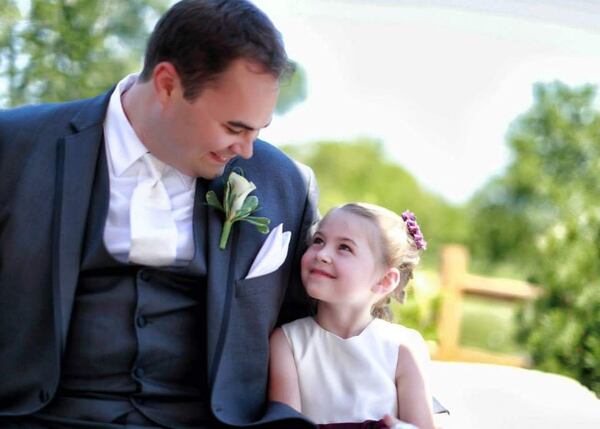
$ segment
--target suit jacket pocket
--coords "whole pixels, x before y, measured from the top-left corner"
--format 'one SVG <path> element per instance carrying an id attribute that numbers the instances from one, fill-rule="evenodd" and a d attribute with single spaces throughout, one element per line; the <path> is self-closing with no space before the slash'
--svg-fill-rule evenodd
<path id="1" fill-rule="evenodd" d="M 267 292 L 275 293 L 277 291 L 282 289 L 284 279 L 283 274 L 283 265 L 276 270 L 270 273 L 260 276 L 248 279 L 241 279 L 236 281 L 235 288 L 235 295 L 237 299 L 245 296 L 259 294 Z"/>

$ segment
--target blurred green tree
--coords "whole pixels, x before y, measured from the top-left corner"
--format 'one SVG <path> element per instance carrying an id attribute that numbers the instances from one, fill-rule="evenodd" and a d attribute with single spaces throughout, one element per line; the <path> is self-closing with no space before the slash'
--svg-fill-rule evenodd
<path id="1" fill-rule="evenodd" d="M 287 79 L 282 82 L 280 87 L 280 91 L 275 111 L 278 114 L 282 115 L 286 113 L 297 104 L 305 100 L 307 95 L 307 79 L 305 70 L 298 63 L 294 62 L 294 73 Z"/>
<path id="2" fill-rule="evenodd" d="M 145 44 L 150 30 L 160 15 L 174 1 L 170 0 L 33 0 L 27 1 L 0 0 L 0 88 L 5 87 L 0 93 L 0 105 L 8 107 L 31 103 L 63 101 L 94 96 L 108 89 L 124 76 L 141 68 Z M 277 112 L 281 115 L 306 98 L 306 75 L 302 68 L 296 63 L 296 71 L 288 81 L 282 83 Z"/>
<path id="3" fill-rule="evenodd" d="M 531 306 L 523 310 L 519 317 L 519 339 L 528 346 L 534 363 L 538 368 L 574 377 L 600 395 L 600 247 L 600 211 L 597 200 L 600 193 L 600 115 L 597 104 L 596 88 L 589 85 L 573 89 L 559 82 L 534 86 L 534 103 L 531 109 L 515 121 L 509 133 L 508 142 L 513 153 L 513 160 L 502 177 L 498 177 L 475 198 L 472 205 L 474 230 L 471 246 L 475 253 L 500 262 L 510 262 L 529 274 L 529 280 L 542 286 L 545 294 Z"/>
<path id="4" fill-rule="evenodd" d="M 21 2 L 21 10 L 15 8 L 16 2 L 8 0 L 7 8 L 2 9 L 3 24 L 0 28 L 0 51 L 3 65 L 2 76 L 7 78 L 8 90 L 4 104 L 11 106 L 29 103 L 61 101 L 92 96 L 106 90 L 126 74 L 139 68 L 143 49 L 150 26 L 166 8 L 168 0 L 130 0 L 125 2 L 117 0 L 73 0 L 69 1 L 47 0 L 32 0 L 26 5 Z"/>
<path id="5" fill-rule="evenodd" d="M 6 85 L 0 85 L 0 106 L 6 100 L 10 100 L 17 96 L 13 92 L 17 75 L 16 64 L 17 50 L 16 52 L 17 25 L 21 18 L 20 12 L 14 0 L 0 0 L 0 35 L 0 76 L 4 77 L 6 81 Z"/>

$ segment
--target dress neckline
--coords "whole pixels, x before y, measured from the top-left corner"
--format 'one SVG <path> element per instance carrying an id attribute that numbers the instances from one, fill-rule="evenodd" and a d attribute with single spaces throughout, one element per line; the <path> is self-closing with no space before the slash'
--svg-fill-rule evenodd
<path id="1" fill-rule="evenodd" d="M 311 317 L 313 323 L 314 323 L 318 330 L 340 341 L 347 341 L 356 340 L 363 336 L 367 331 L 371 329 L 371 327 L 375 325 L 379 319 L 375 317 L 365 326 L 361 332 L 356 335 L 346 338 L 344 338 L 326 329 L 320 325 L 317 321 L 315 317 Z"/>

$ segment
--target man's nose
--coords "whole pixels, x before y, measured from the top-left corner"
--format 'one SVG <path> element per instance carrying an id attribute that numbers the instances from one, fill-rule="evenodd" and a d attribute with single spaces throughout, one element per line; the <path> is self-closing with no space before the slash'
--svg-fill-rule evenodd
<path id="1" fill-rule="evenodd" d="M 251 158 L 253 154 L 253 145 L 256 138 L 256 133 L 248 133 L 248 135 L 241 136 L 239 141 L 232 145 L 231 149 L 235 154 L 240 156 L 245 159 Z"/>

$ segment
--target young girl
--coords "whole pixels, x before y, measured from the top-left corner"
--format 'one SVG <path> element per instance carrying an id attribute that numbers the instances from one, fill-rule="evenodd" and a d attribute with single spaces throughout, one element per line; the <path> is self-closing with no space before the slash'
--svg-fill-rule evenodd
<path id="1" fill-rule="evenodd" d="M 434 428 L 431 400 L 425 374 L 429 359 L 427 347 L 421 335 L 415 331 L 377 318 L 385 314 L 390 295 L 403 300 L 406 286 L 426 244 L 412 213 L 406 212 L 400 216 L 382 207 L 361 203 L 351 203 L 333 209 L 321 220 L 301 261 L 302 280 L 308 294 L 318 302 L 316 316 L 300 319 L 276 329 L 271 338 L 269 399 L 288 404 L 318 424 L 379 421 L 377 427 L 393 426 L 404 427 L 398 420 L 426 429 Z M 385 424 L 380 421 L 385 415 Z"/>

